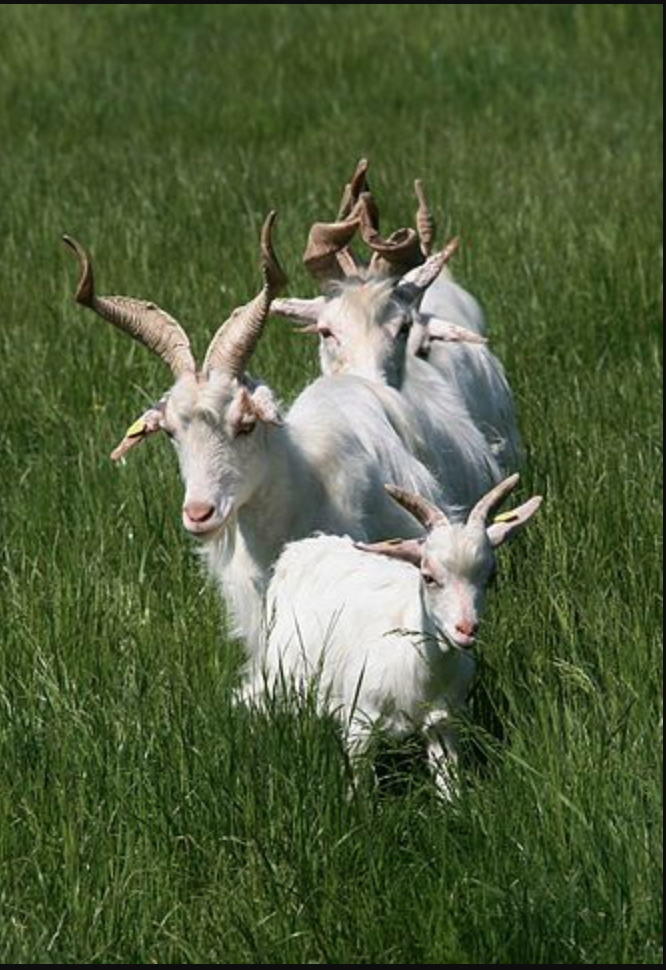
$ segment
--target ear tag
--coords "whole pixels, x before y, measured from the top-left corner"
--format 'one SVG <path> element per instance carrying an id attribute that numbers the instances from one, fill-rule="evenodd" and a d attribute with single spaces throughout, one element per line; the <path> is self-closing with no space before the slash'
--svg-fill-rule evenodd
<path id="1" fill-rule="evenodd" d="M 147 426 L 146 422 L 142 417 L 135 422 L 131 426 L 126 433 L 126 438 L 132 438 L 142 436 L 147 430 Z"/>
<path id="2" fill-rule="evenodd" d="M 493 521 L 495 524 L 508 523 L 519 520 L 517 515 L 516 515 L 515 511 L 509 511 L 499 515 L 495 517 Z"/>

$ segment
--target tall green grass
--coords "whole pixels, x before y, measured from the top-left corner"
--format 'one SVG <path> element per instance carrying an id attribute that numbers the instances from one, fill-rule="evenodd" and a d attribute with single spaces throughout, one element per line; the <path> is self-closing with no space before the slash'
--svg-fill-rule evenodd
<path id="1" fill-rule="evenodd" d="M 661 963 L 662 291 L 662 6 L 646 4 L 266 4 L 5 4 L 0 9 L 0 476 L 0 960 L 5 963 Z M 540 489 L 548 498 L 537 523 L 506 553 L 484 627 L 475 712 L 468 734 L 483 763 L 467 769 L 459 802 L 440 806 L 426 781 L 391 796 L 364 785 L 351 800 L 336 731 L 307 711 L 261 719 L 233 710 L 230 697 L 242 654 L 225 636 L 221 611 L 179 526 L 180 484 L 167 443 L 154 441 L 118 471 L 106 457 L 140 407 L 168 387 L 169 376 L 147 353 L 72 305 L 75 268 L 59 242 L 66 230 L 93 248 L 100 289 L 154 298 L 186 323 L 198 353 L 230 310 L 256 292 L 258 227 L 270 207 L 280 210 L 278 243 L 297 293 L 314 291 L 299 262 L 309 224 L 335 212 L 341 186 L 362 154 L 373 160 L 372 182 L 390 226 L 413 221 L 412 179 L 424 176 L 445 232 L 463 235 L 458 275 L 486 304 L 494 340 L 515 388 L 528 455 L 523 494 Z M 275 319 L 253 365 L 288 401 L 316 372 L 316 348 L 299 342 Z"/>

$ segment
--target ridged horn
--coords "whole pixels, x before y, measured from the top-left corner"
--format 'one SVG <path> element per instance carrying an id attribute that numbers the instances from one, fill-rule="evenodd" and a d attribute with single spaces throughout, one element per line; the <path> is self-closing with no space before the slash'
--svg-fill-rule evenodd
<path id="1" fill-rule="evenodd" d="M 432 253 L 434 240 L 436 229 L 436 224 L 428 203 L 423 182 L 420 178 L 415 183 L 415 191 L 419 205 L 416 216 L 417 230 L 419 236 L 422 252 L 425 257 L 429 257 Z"/>
<path id="2" fill-rule="evenodd" d="M 154 303 L 122 296 L 98 296 L 95 292 L 92 262 L 89 254 L 79 242 L 66 234 L 62 239 L 74 253 L 79 263 L 81 273 L 75 296 L 76 301 L 81 305 L 90 308 L 100 316 L 139 342 L 169 365 L 176 378 L 187 372 L 194 372 L 196 368 L 188 336 L 177 321 Z"/>
<path id="3" fill-rule="evenodd" d="M 369 163 L 367 159 L 361 159 L 358 164 L 351 182 L 346 185 L 342 198 L 337 218 L 338 222 L 346 221 L 356 206 L 358 200 L 362 194 L 369 191 L 367 176 L 369 168 Z"/>
<path id="4" fill-rule="evenodd" d="M 271 302 L 286 286 L 287 278 L 275 254 L 272 235 L 277 215 L 271 211 L 264 224 L 261 237 L 261 254 L 264 285 L 260 293 L 249 303 L 235 310 L 229 318 L 219 329 L 211 341 L 204 361 L 203 372 L 220 371 L 231 377 L 240 379 L 243 375 L 263 330 L 270 311 Z"/>
<path id="5" fill-rule="evenodd" d="M 438 526 L 445 526 L 449 524 L 447 517 L 438 507 L 420 495 L 404 490 L 393 485 L 386 485 L 385 488 L 392 498 L 417 520 L 425 529 L 429 531 Z"/>
<path id="6" fill-rule="evenodd" d="M 361 210 L 361 234 L 364 241 L 373 253 L 369 275 L 374 276 L 401 276 L 423 262 L 423 256 L 418 235 L 413 229 L 400 229 L 387 239 L 382 237 L 377 227 L 377 220 L 373 218 L 373 213 L 363 196 L 362 198 L 363 206 Z"/>
<path id="7" fill-rule="evenodd" d="M 519 483 L 520 479 L 520 474 L 514 474 L 501 482 L 480 499 L 471 512 L 468 520 L 470 523 L 475 522 L 485 527 L 491 515 L 515 489 Z"/>
<path id="8" fill-rule="evenodd" d="M 310 273 L 323 286 L 334 280 L 339 280 L 349 275 L 355 275 L 358 271 L 358 267 L 349 249 L 351 243 L 361 223 L 358 205 L 347 220 L 334 223 L 316 223 L 311 229 L 303 262 Z"/>

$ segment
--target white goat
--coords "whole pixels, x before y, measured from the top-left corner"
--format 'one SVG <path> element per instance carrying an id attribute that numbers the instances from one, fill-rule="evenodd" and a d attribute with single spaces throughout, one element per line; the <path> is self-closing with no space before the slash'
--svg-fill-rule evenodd
<path id="1" fill-rule="evenodd" d="M 267 608 L 271 626 L 265 650 L 248 664 L 243 699 L 259 705 L 282 688 L 304 691 L 314 687 L 321 711 L 333 713 L 346 727 L 349 749 L 354 756 L 366 749 L 372 730 L 378 727 L 398 740 L 417 732 L 426 737 L 428 759 L 442 795 L 451 796 L 457 752 L 453 715 L 465 706 L 475 670 L 474 647 L 488 583 L 496 567 L 494 550 L 527 523 L 543 501 L 538 496 L 490 523 L 490 515 L 517 485 L 517 474 L 497 486 L 477 504 L 465 524 L 450 524 L 443 512 L 422 497 L 388 486 L 388 492 L 428 530 L 422 538 L 367 545 L 354 544 L 350 538 L 321 536 L 290 544 L 279 559 L 268 591 Z"/>
<path id="2" fill-rule="evenodd" d="M 414 315 L 408 346 L 409 353 L 428 362 L 444 379 L 448 386 L 456 389 L 475 423 L 485 436 L 503 473 L 520 466 L 524 457 L 512 394 L 503 366 L 495 354 L 482 342 L 465 341 L 451 342 L 452 327 L 465 327 L 475 332 L 474 322 L 470 320 L 465 323 L 463 314 L 456 312 L 452 301 L 448 311 L 442 300 L 430 305 L 437 315 L 432 315 L 426 308 L 424 300 L 419 313 Z M 441 294 L 444 283 L 441 279 L 436 282 Z"/>
<path id="3" fill-rule="evenodd" d="M 175 320 L 154 304 L 122 297 L 96 296 L 89 256 L 79 244 L 66 236 L 82 267 L 76 300 L 134 337 L 169 364 L 177 380 L 171 391 L 134 423 L 112 457 L 118 459 L 153 433 L 164 431 L 174 441 L 185 486 L 183 521 L 186 530 L 203 541 L 203 554 L 210 574 L 219 584 L 236 622 L 236 632 L 245 638 L 251 651 L 257 648 L 262 632 L 263 600 L 270 570 L 285 543 L 319 531 L 348 534 L 370 541 L 415 525 L 386 495 L 382 482 L 392 475 L 405 487 L 421 489 L 437 502 L 442 496 L 431 474 L 411 455 L 414 446 L 398 394 L 355 378 L 321 378 L 302 393 L 284 419 L 270 388 L 251 381 L 244 371 L 266 322 L 271 299 L 285 281 L 271 247 L 272 216 L 263 230 L 264 288 L 252 303 L 234 313 L 213 338 L 201 369 L 197 368 L 186 333 Z"/>
<path id="4" fill-rule="evenodd" d="M 438 278 L 427 291 L 415 316 L 409 340 L 409 352 L 425 359 L 442 374 L 448 383 L 457 388 L 477 426 L 483 431 L 503 472 L 514 470 L 522 463 L 523 452 L 512 393 L 502 364 L 485 343 L 461 342 L 450 344 L 449 337 L 451 327 L 464 328 L 485 337 L 488 331 L 485 315 L 477 299 L 454 280 L 446 265 Z M 417 225 L 424 255 L 430 254 L 435 227 L 421 180 L 417 180 L 415 188 L 419 203 Z"/>
<path id="5" fill-rule="evenodd" d="M 344 372 L 374 378 L 378 375 L 418 403 L 424 420 L 428 423 L 428 411 L 437 408 L 432 396 L 436 389 L 423 370 L 403 366 L 405 352 L 426 360 L 441 374 L 450 390 L 449 401 L 456 395 L 488 443 L 500 475 L 516 468 L 523 459 L 512 394 L 501 363 L 488 347 L 484 338 L 487 329 L 483 311 L 475 298 L 454 281 L 448 268 L 448 258 L 435 258 L 436 269 L 417 299 L 412 296 L 408 323 L 393 312 L 391 326 L 388 313 L 369 312 L 371 300 L 362 311 L 339 298 L 346 293 L 334 284 L 340 280 L 362 280 L 367 287 L 377 280 L 393 279 L 396 294 L 407 289 L 414 272 L 422 276 L 425 268 L 415 269 L 431 253 L 435 226 L 420 180 L 415 184 L 420 206 L 416 218 L 418 231 L 400 230 L 387 240 L 379 235 L 377 206 L 367 184 L 367 162 L 362 159 L 343 199 L 340 222 L 312 226 L 304 261 L 327 295 L 313 300 L 278 300 L 273 309 L 306 325 L 306 332 L 319 332 L 322 338 L 321 355 L 323 373 Z M 374 256 L 367 267 L 352 254 L 350 246 L 358 230 Z M 449 256 L 457 249 L 457 239 L 443 252 Z M 399 343 L 408 337 L 407 351 Z"/>
<path id="6" fill-rule="evenodd" d="M 321 367 L 324 374 L 350 374 L 398 389 L 407 403 L 413 420 L 420 429 L 425 448 L 418 455 L 437 478 L 450 505 L 468 510 L 503 475 L 484 434 L 474 422 L 454 382 L 448 382 L 428 363 L 407 352 L 408 339 L 421 299 L 435 280 L 454 247 L 450 247 L 399 281 L 388 279 L 350 279 L 333 285 L 329 297 L 311 301 L 280 299 L 273 302 L 273 311 L 305 324 L 305 332 L 319 334 Z M 480 340 L 479 336 L 450 325 L 447 330 L 448 340 Z"/>

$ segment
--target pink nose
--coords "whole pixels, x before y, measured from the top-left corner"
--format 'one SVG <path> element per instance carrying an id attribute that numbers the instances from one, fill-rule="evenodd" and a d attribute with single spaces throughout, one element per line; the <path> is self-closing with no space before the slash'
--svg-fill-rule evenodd
<path id="1" fill-rule="evenodd" d="M 186 517 L 191 521 L 199 525 L 204 524 L 214 517 L 215 511 L 215 506 L 209 503 L 199 502 L 192 502 L 185 505 L 183 510 Z"/>
<path id="2" fill-rule="evenodd" d="M 456 631 L 463 636 L 473 640 L 476 638 L 479 628 L 479 623 L 470 621 L 462 621 L 456 624 Z"/>

